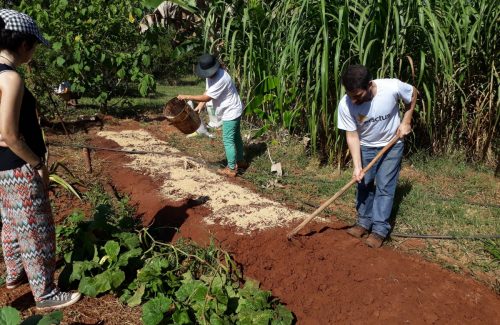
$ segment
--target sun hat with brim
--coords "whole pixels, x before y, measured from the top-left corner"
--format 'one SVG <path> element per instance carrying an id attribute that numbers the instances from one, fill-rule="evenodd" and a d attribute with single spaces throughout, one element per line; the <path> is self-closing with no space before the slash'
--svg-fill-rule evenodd
<path id="1" fill-rule="evenodd" d="M 18 32 L 32 35 L 36 37 L 40 43 L 49 46 L 50 44 L 41 34 L 34 20 L 29 16 L 23 13 L 18 12 L 14 10 L 8 9 L 0 9 L 0 16 L 5 23 L 4 30 L 14 31 Z"/>
<path id="2" fill-rule="evenodd" d="M 219 69 L 220 65 L 219 61 L 217 60 L 215 56 L 208 54 L 204 54 L 198 58 L 198 64 L 196 65 L 195 72 L 199 77 L 204 78 L 209 78 L 213 76 L 217 71 Z"/>

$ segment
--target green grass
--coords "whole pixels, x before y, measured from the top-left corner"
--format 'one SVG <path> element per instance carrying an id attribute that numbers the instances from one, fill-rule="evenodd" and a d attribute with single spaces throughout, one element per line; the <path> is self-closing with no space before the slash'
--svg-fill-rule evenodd
<path id="1" fill-rule="evenodd" d="M 411 191 L 400 204 L 397 219 L 397 226 L 396 230 L 415 233 L 430 233 L 448 235 L 500 234 L 500 224 L 498 217 L 500 214 L 500 207 L 494 205 L 493 200 L 490 205 L 481 205 L 473 204 L 471 199 L 465 196 L 462 191 L 456 191 L 453 189 L 447 188 L 449 198 L 445 198 L 439 190 L 446 184 L 440 184 L 432 183 L 428 185 L 419 183 L 403 176 L 401 181 L 405 181 L 411 184 Z M 490 188 L 490 193 L 495 189 Z"/>
<path id="2" fill-rule="evenodd" d="M 205 89 L 205 80 L 197 78 L 194 76 L 189 76 L 182 80 L 182 81 L 179 85 L 171 86 L 159 81 L 157 85 L 156 92 L 153 96 L 144 98 L 138 97 L 131 100 L 132 104 L 139 107 L 144 106 L 144 107 L 157 106 L 163 107 L 167 101 L 179 94 L 187 94 L 191 95 L 202 94 Z"/>
<path id="3" fill-rule="evenodd" d="M 175 97 L 179 94 L 190 94 L 188 95 L 202 94 L 205 89 L 205 80 L 197 78 L 196 76 L 187 76 L 179 81 L 178 85 L 168 85 L 164 82 L 158 81 L 155 93 L 145 97 L 121 97 L 112 99 L 108 104 L 108 113 L 113 116 L 118 117 L 132 117 L 147 113 L 161 113 L 166 103 L 171 99 Z M 71 119 L 82 115 L 87 116 L 92 116 L 100 111 L 93 98 L 84 97 L 79 99 L 77 108 L 65 108 L 64 113 L 65 119 Z"/>

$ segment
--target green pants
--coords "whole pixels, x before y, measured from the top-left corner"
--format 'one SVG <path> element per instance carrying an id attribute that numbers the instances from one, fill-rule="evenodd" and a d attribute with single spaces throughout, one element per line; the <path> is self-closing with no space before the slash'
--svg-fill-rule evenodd
<path id="1" fill-rule="evenodd" d="M 233 120 L 227 121 L 223 121 L 222 129 L 223 141 L 224 146 L 229 169 L 236 169 L 236 163 L 243 160 L 243 143 L 241 135 L 241 131 L 240 127 L 241 117 Z"/>

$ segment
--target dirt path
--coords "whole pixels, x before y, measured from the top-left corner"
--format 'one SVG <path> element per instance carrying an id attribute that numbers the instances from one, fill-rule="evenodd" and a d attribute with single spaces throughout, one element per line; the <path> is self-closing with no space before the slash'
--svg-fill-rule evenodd
<path id="1" fill-rule="evenodd" d="M 100 151 L 97 156 L 109 165 L 107 169 L 117 190 L 130 194 L 132 203 L 137 205 L 138 211 L 146 221 L 179 228 L 181 233 L 165 232 L 165 240 L 174 240 L 180 236 L 191 238 L 200 243 L 207 243 L 210 236 L 214 236 L 223 248 L 229 251 L 242 266 L 245 275 L 261 282 L 263 288 L 270 290 L 294 312 L 299 324 L 356 323 L 369 324 L 392 323 L 435 324 L 500 324 L 500 298 L 487 288 L 471 279 L 455 274 L 415 256 L 406 255 L 389 248 L 377 250 L 370 249 L 359 241 L 346 235 L 343 225 L 335 221 L 312 224 L 305 228 L 310 232 L 289 243 L 286 239 L 286 234 L 300 215 L 290 219 L 283 215 L 272 228 L 266 213 L 263 217 L 267 225 L 262 231 L 257 229 L 258 219 L 244 231 L 234 222 L 221 216 L 214 219 L 213 206 L 196 199 L 201 193 L 177 192 L 178 198 L 166 195 L 164 189 L 169 178 L 168 165 L 146 167 L 142 172 L 136 156 Z M 115 141 L 96 136 L 93 145 L 119 147 Z M 227 188 L 227 179 L 217 183 L 221 190 Z M 155 173 L 150 170 L 166 171 Z M 252 213 L 260 213 L 258 208 Z M 278 228 L 278 223 L 286 226 Z"/>

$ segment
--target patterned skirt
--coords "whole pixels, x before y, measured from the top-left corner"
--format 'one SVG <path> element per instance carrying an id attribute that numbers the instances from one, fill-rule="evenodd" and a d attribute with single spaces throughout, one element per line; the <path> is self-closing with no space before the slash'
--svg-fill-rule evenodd
<path id="1" fill-rule="evenodd" d="M 26 164 L 18 168 L 0 172 L 0 211 L 2 223 L 2 231 L 1 235 L 3 252 L 7 271 L 6 279 L 7 285 L 17 283 L 27 278 L 36 301 L 40 301 L 56 294 L 58 290 L 54 283 L 55 261 L 55 228 L 47 191 L 44 187 L 42 178 L 30 165 Z"/>

